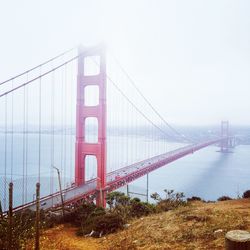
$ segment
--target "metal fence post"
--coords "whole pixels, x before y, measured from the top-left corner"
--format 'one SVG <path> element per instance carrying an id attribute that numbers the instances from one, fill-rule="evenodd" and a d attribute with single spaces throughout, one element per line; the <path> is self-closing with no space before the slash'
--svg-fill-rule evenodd
<path id="1" fill-rule="evenodd" d="M 9 184 L 9 203 L 8 220 L 8 249 L 12 249 L 12 245 L 13 229 L 13 184 L 11 181 Z"/>
<path id="2" fill-rule="evenodd" d="M 250 249 L 250 234 L 248 231 L 240 230 L 234 230 L 227 232 L 227 234 L 225 236 L 225 249 L 228 250 L 243 250 Z"/>
<path id="3" fill-rule="evenodd" d="M 35 250 L 39 250 L 39 246 L 40 230 L 40 183 L 37 183 L 36 186 L 36 220 L 35 227 L 36 231 L 35 238 Z"/>
<path id="4" fill-rule="evenodd" d="M 3 219 L 3 213 L 1 201 L 0 202 L 0 218 Z"/>

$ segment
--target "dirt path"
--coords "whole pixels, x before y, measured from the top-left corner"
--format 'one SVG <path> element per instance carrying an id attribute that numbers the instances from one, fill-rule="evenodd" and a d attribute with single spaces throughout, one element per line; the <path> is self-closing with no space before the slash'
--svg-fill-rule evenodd
<path id="1" fill-rule="evenodd" d="M 80 237 L 76 236 L 75 231 L 76 233 L 76 228 L 69 226 L 71 225 L 65 224 L 67 225 L 61 225 L 48 230 L 44 232 L 40 239 L 40 249 L 43 250 L 97 250 L 103 250 L 99 242 L 98 244 L 98 239 L 93 238 L 89 237 Z M 32 247 L 27 248 L 32 250 Z"/>

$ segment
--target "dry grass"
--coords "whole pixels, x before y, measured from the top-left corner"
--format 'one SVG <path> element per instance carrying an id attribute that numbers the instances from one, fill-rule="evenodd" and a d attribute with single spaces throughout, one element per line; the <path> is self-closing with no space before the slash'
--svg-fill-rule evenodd
<path id="1" fill-rule="evenodd" d="M 119 233 L 108 236 L 106 240 L 108 246 L 104 249 L 119 249 L 123 250 L 128 249 L 196 249 L 224 249 L 224 234 L 228 231 L 234 229 L 243 229 L 250 230 L 250 200 L 239 200 L 237 201 L 230 201 L 211 203 L 194 202 L 189 206 L 180 208 L 176 210 L 154 215 L 137 220 L 133 222 L 130 228 Z M 224 231 L 219 235 L 215 235 L 214 232 L 220 228 Z"/>
<path id="2" fill-rule="evenodd" d="M 182 207 L 176 210 L 153 215 L 132 221 L 131 226 L 124 230 L 98 239 L 80 237 L 74 236 L 75 229 L 66 225 L 57 227 L 49 230 L 44 233 L 41 241 L 42 249 L 77 249 L 116 250 L 150 249 L 177 249 L 224 249 L 224 235 L 228 230 L 235 229 L 243 229 L 250 230 L 250 199 L 236 200 L 211 203 L 193 202 L 190 206 Z M 224 232 L 216 236 L 213 232 L 221 228 Z"/>

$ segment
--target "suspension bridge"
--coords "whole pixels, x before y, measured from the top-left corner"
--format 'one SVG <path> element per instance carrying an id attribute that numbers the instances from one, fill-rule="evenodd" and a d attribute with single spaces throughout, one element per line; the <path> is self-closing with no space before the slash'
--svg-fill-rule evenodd
<path id="1" fill-rule="evenodd" d="M 216 144 L 220 147 L 221 152 L 227 152 L 234 143 L 234 137 L 229 134 L 229 125 L 227 121 L 222 121 L 220 134 L 215 134 L 204 141 L 195 142 L 184 135 L 166 121 L 139 89 L 127 72 L 113 55 L 108 56 L 103 46 L 85 48 L 81 46 L 77 49 L 71 49 L 39 65 L 0 83 L 0 165 L 1 169 L 0 176 L 1 201 L 4 211 L 8 209 L 8 183 L 12 182 L 15 188 L 14 199 L 15 211 L 27 208 L 35 210 L 34 193 L 35 182 L 41 183 L 41 192 L 40 207 L 44 209 L 61 206 L 61 195 L 56 177 L 55 166 L 60 170 L 63 188 L 62 192 L 64 204 L 71 204 L 91 197 L 95 197 L 97 205 L 105 207 L 106 202 L 105 198 L 107 193 L 119 188 L 159 168 L 208 146 Z M 174 147 L 169 147 L 169 142 L 173 142 Z"/>

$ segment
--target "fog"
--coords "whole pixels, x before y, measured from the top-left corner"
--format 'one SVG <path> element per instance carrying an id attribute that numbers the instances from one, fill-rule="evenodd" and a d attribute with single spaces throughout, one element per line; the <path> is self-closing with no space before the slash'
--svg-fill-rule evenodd
<path id="1" fill-rule="evenodd" d="M 66 1 L 48 0 L 38 1 L 0 1 L 0 28 L 1 32 L 0 53 L 0 82 L 12 76 L 38 64 L 66 50 L 79 44 L 88 45 L 94 45 L 102 42 L 106 43 L 108 50 L 112 52 L 135 81 L 138 87 L 165 119 L 173 124 L 182 125 L 194 125 L 217 124 L 222 120 L 229 120 L 231 124 L 250 125 L 250 119 L 249 113 L 250 103 L 250 2 L 246 0 L 204 0 L 150 1 L 146 0 L 140 1 L 100 1 Z"/>

